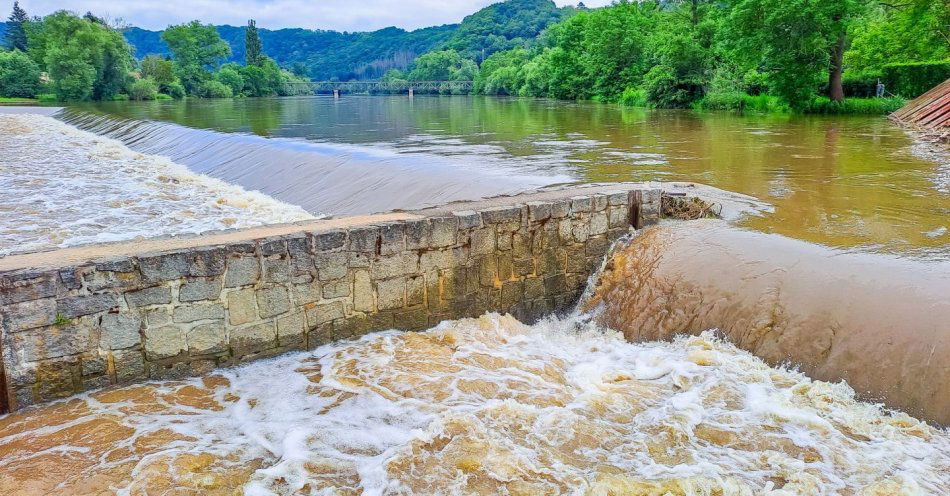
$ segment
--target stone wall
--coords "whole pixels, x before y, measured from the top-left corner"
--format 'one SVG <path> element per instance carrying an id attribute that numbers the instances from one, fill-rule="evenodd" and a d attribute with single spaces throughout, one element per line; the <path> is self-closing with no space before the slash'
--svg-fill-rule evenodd
<path id="1" fill-rule="evenodd" d="M 169 250 L 141 252 L 142 244 L 118 244 L 92 249 L 9 257 L 0 268 L 0 319 L 5 398 L 11 410 L 108 385 L 191 375 L 292 350 L 310 349 L 334 340 L 354 338 L 383 329 L 425 330 L 443 320 L 479 315 L 487 311 L 508 312 L 526 321 L 570 307 L 578 299 L 592 271 L 599 265 L 611 241 L 628 232 L 630 226 L 656 222 L 660 208 L 660 191 L 633 184 L 548 191 L 405 213 L 394 221 L 392 215 L 284 227 L 278 234 L 258 238 L 259 230 L 238 231 L 224 236 L 201 236 L 185 243 L 168 241 Z"/>

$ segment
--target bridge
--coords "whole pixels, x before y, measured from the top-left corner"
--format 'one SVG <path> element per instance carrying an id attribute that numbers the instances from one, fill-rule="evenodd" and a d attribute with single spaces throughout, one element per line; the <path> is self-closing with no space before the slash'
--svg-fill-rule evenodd
<path id="1" fill-rule="evenodd" d="M 285 83 L 295 87 L 305 86 L 315 93 L 333 93 L 336 97 L 343 93 L 407 93 L 411 95 L 415 92 L 449 92 L 454 93 L 471 91 L 473 87 L 473 81 L 394 81 L 365 80 L 361 81 L 310 81 Z"/>

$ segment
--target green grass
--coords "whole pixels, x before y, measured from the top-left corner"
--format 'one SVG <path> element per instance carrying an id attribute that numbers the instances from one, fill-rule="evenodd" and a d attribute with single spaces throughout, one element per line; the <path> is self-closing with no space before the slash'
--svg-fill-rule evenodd
<path id="1" fill-rule="evenodd" d="M 31 104 L 38 102 L 36 99 L 24 98 L 20 98 L 0 97 L 0 104 L 14 105 Z"/>
<path id="2" fill-rule="evenodd" d="M 623 105 L 633 107 L 644 107 L 648 106 L 647 103 L 646 92 L 644 89 L 630 88 L 626 88 L 620 96 L 618 102 Z"/>
<path id="3" fill-rule="evenodd" d="M 55 94 L 50 93 L 48 94 L 38 94 L 36 98 L 40 102 L 56 102 L 60 101 L 57 98 Z"/>
<path id="4" fill-rule="evenodd" d="M 847 98 L 842 102 L 832 102 L 828 97 L 818 97 L 807 107 L 802 112 L 808 114 L 843 115 L 886 115 L 894 112 L 902 107 L 906 104 L 906 100 L 897 97 L 891 98 Z"/>
<path id="5" fill-rule="evenodd" d="M 735 111 L 741 113 L 789 113 L 792 109 L 780 98 L 775 96 L 762 94 L 758 95 L 750 95 L 743 93 L 710 93 L 692 104 L 692 108 L 697 111 L 720 110 Z"/>

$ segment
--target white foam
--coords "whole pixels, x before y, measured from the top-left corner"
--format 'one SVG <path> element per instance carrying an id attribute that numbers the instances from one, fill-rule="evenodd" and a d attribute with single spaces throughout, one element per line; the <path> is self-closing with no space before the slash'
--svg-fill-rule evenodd
<path id="1" fill-rule="evenodd" d="M 164 235 L 194 234 L 209 231 L 297 221 L 315 218 L 303 209 L 213 178 L 196 173 L 165 158 L 133 152 L 117 141 L 80 130 L 49 117 L 34 114 L 0 115 L 0 255 L 92 243 L 127 240 Z"/>

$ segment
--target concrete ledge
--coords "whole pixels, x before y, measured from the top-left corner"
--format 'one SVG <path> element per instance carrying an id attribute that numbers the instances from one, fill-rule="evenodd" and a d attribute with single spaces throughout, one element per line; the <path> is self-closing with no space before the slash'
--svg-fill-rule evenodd
<path id="1" fill-rule="evenodd" d="M 0 335 L 5 403 L 10 410 L 113 384 L 187 376 L 288 351 L 306 349 L 384 329 L 423 330 L 443 320 L 479 315 L 489 311 L 508 312 L 526 321 L 569 308 L 579 297 L 591 272 L 598 267 L 611 242 L 636 227 L 657 223 L 661 212 L 661 190 L 642 184 L 614 184 L 564 188 L 414 211 L 274 226 L 189 237 L 87 246 L 5 257 L 0 262 Z"/>

